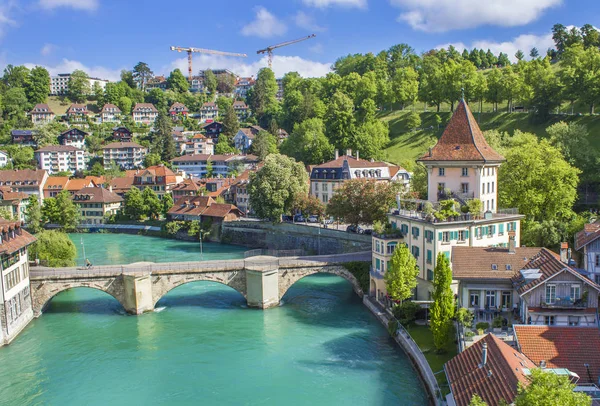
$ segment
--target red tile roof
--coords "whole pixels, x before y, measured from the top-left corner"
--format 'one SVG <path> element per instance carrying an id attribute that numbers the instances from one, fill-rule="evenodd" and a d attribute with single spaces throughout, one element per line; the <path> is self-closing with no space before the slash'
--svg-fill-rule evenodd
<path id="1" fill-rule="evenodd" d="M 12 184 L 15 182 L 32 182 L 35 184 L 41 184 L 46 174 L 46 170 L 42 170 L 36 169 L 33 170 L 29 169 L 23 169 L 21 170 L 6 170 L 0 171 L 0 184 Z"/>
<path id="2" fill-rule="evenodd" d="M 452 273 L 454 279 L 510 279 L 527 264 L 529 260 L 540 252 L 543 248 L 529 247 L 517 247 L 514 253 L 510 253 L 508 248 L 476 247 L 460 247 L 456 246 L 452 248 Z M 496 265 L 496 269 L 492 269 L 492 265 Z"/>
<path id="3" fill-rule="evenodd" d="M 418 161 L 469 161 L 500 162 L 505 159 L 489 146 L 465 101 L 463 99 L 459 104 L 437 144 L 432 148 L 430 152 L 421 157 Z"/>
<path id="4" fill-rule="evenodd" d="M 496 337 L 492 334 L 489 334 L 475 343 L 453 358 L 445 364 L 445 371 L 457 406 L 468 406 L 474 393 L 478 394 L 488 405 L 497 405 L 502 399 L 510 403 L 516 398 L 518 383 L 527 384 L 528 380 L 522 368 L 535 368 L 534 363 L 524 355 L 520 353 Z M 485 366 L 482 365 L 483 343 L 487 343 L 487 360 Z"/>
<path id="5" fill-rule="evenodd" d="M 10 187 L 6 186 L 2 186 L 1 188 L 0 186 L 0 201 L 25 200 L 29 198 L 29 194 L 22 192 L 13 192 Z"/>
<path id="6" fill-rule="evenodd" d="M 134 176 L 141 177 L 149 174 L 154 177 L 164 177 L 164 184 L 173 184 L 177 182 L 176 174 L 169 168 L 163 165 L 154 165 L 156 166 L 151 166 L 145 169 L 138 170 Z"/>
<path id="7" fill-rule="evenodd" d="M 76 192 L 72 198 L 75 203 L 105 203 L 103 204 L 122 202 L 123 200 L 120 196 L 113 192 L 109 190 L 102 187 L 86 187 Z"/>
<path id="8" fill-rule="evenodd" d="M 575 234 L 575 249 L 579 250 L 588 244 L 594 241 L 600 237 L 600 222 L 598 221 L 593 223 L 589 223 L 584 225 L 584 229 Z"/>
<path id="9" fill-rule="evenodd" d="M 82 151 L 82 150 L 73 146 L 69 145 L 49 145 L 39 149 L 34 152 L 67 152 Z"/>
<path id="10" fill-rule="evenodd" d="M 121 111 L 119 107 L 113 104 L 106 103 L 108 104 L 104 104 L 103 109 L 102 107 L 101 113 L 107 112 L 108 109 L 116 109 L 117 114 L 118 113 L 121 113 Z"/>
<path id="11" fill-rule="evenodd" d="M 110 149 L 129 148 L 144 148 L 144 147 L 134 142 L 115 142 L 107 144 L 101 149 Z"/>
<path id="12" fill-rule="evenodd" d="M 78 191 L 83 188 L 88 187 L 92 185 L 92 181 L 87 179 L 75 178 L 68 180 L 68 182 L 65 188 L 72 193 Z"/>
<path id="13" fill-rule="evenodd" d="M 242 215 L 241 211 L 234 205 L 218 203 L 211 197 L 207 196 L 196 196 L 194 197 L 189 196 L 179 198 L 168 212 L 169 215 L 207 216 L 210 217 L 224 218 L 230 213 L 237 217 Z"/>
<path id="14" fill-rule="evenodd" d="M 36 241 L 36 238 L 21 228 L 21 223 L 18 221 L 11 221 L 3 219 L 0 219 L 0 233 L 2 233 L 15 230 L 15 236 L 8 239 L 3 239 L 0 243 L 0 253 L 12 253 L 31 244 Z"/>
<path id="15" fill-rule="evenodd" d="M 30 113 L 36 113 L 45 114 L 49 113 L 53 114 L 53 113 L 48 104 L 43 103 L 41 104 L 36 104 L 33 109 Z M 44 110 L 45 111 L 40 111 L 40 110 Z"/>
<path id="16" fill-rule="evenodd" d="M 54 190 L 59 189 L 61 190 L 66 188 L 66 186 L 69 181 L 69 177 L 65 176 L 49 176 L 46 181 L 45 185 L 44 186 L 44 190 Z"/>
<path id="17" fill-rule="evenodd" d="M 158 111 L 152 103 L 136 103 L 135 108 L 134 106 L 133 112 L 135 112 L 142 111 L 146 109 L 150 109 L 153 112 L 158 112 Z"/>
<path id="18" fill-rule="evenodd" d="M 515 325 L 514 329 L 519 348 L 528 357 L 538 366 L 542 360 L 546 362 L 546 368 L 566 368 L 580 376 L 579 383 L 598 383 L 600 372 L 600 332 L 597 327 L 565 327 L 530 325 Z M 589 374 L 587 369 L 585 364 L 589 364 Z"/>

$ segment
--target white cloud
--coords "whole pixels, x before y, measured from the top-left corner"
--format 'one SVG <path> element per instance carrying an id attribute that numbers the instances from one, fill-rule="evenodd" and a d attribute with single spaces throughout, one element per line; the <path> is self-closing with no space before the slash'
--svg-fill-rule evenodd
<path id="1" fill-rule="evenodd" d="M 51 10 L 62 7 L 71 8 L 79 10 L 94 11 L 98 8 L 99 4 L 99 0 L 39 0 L 39 6 L 44 9 Z"/>
<path id="2" fill-rule="evenodd" d="M 48 43 L 44 45 L 40 51 L 40 54 L 43 56 L 47 56 L 57 49 L 56 45 Z"/>
<path id="3" fill-rule="evenodd" d="M 255 62 L 249 63 L 239 58 L 229 58 L 217 55 L 207 55 L 203 54 L 194 57 L 194 71 L 197 72 L 202 69 L 228 69 L 240 76 L 255 76 L 261 68 L 268 66 L 268 60 L 266 56 Z M 330 72 L 331 63 L 322 63 L 301 58 L 297 56 L 285 56 L 273 55 L 272 67 L 276 77 L 282 77 L 286 72 L 297 71 L 302 77 L 320 77 L 325 75 Z M 162 71 L 166 74 L 178 67 L 182 72 L 187 72 L 187 58 L 181 58 L 174 61 L 169 65 L 163 67 Z"/>
<path id="4" fill-rule="evenodd" d="M 367 6 L 367 0 L 303 0 L 303 3 L 308 6 L 311 6 L 319 8 L 325 8 L 331 6 L 339 6 L 349 8 L 356 8 L 365 9 Z"/>
<path id="5" fill-rule="evenodd" d="M 283 35 L 287 30 L 286 25 L 280 21 L 264 7 L 258 7 L 256 10 L 256 19 L 242 28 L 241 33 L 245 36 L 256 36 L 262 38 L 268 38 Z"/>
<path id="6" fill-rule="evenodd" d="M 457 29 L 466 29 L 486 25 L 506 26 L 507 27 L 524 25 L 536 20 L 548 9 L 562 4 L 562 0 L 426 0 L 390 0 L 391 4 L 405 10 L 397 19 L 409 24 L 413 29 L 429 32 L 444 32 Z"/>
<path id="7" fill-rule="evenodd" d="M 499 42 L 487 40 L 478 40 L 473 42 L 468 46 L 461 42 L 436 46 L 436 49 L 446 48 L 451 44 L 460 51 L 464 49 L 470 50 L 474 48 L 487 50 L 490 49 L 496 56 L 501 52 L 505 53 L 512 62 L 517 62 L 515 54 L 518 50 L 522 50 L 528 60 L 529 58 L 529 52 L 534 46 L 538 49 L 540 56 L 545 56 L 547 48 L 554 47 L 551 32 L 543 35 L 524 34 L 514 38 L 512 41 Z"/>
<path id="8" fill-rule="evenodd" d="M 16 4 L 14 1 L 9 1 L 5 3 L 0 2 L 0 39 L 4 34 L 7 27 L 11 27 L 17 25 L 16 21 L 11 18 L 10 15 L 13 8 L 15 8 Z"/>
<path id="9" fill-rule="evenodd" d="M 107 79 L 111 81 L 116 81 L 120 80 L 120 73 L 122 69 L 112 69 L 100 66 L 93 66 L 89 67 L 78 61 L 70 60 L 65 58 L 58 64 L 53 66 L 31 63 L 25 63 L 24 65 L 30 68 L 37 66 L 44 66 L 49 72 L 51 76 L 60 73 L 71 73 L 77 69 L 86 72 L 89 76 L 103 79 Z"/>
<path id="10" fill-rule="evenodd" d="M 314 45 L 309 47 L 309 50 L 314 53 L 318 54 L 322 54 L 324 51 L 323 47 L 321 43 L 317 43 Z"/>
<path id="11" fill-rule="evenodd" d="M 297 26 L 306 30 L 320 32 L 325 31 L 325 27 L 319 26 L 313 17 L 302 11 L 298 11 L 298 13 L 294 16 L 294 20 Z"/>

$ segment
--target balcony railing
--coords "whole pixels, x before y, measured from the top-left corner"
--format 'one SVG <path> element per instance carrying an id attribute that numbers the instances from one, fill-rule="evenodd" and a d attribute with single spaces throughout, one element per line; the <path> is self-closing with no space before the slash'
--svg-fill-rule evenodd
<path id="1" fill-rule="evenodd" d="M 588 301 L 583 299 L 576 299 L 576 300 L 566 297 L 568 298 L 557 298 L 555 301 L 550 303 L 544 302 L 540 303 L 542 308 L 553 309 L 584 309 L 588 308 Z"/>

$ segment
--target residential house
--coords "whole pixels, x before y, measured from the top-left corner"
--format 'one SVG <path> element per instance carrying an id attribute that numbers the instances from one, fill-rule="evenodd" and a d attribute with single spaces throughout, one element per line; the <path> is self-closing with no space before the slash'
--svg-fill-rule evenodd
<path id="1" fill-rule="evenodd" d="M 174 186 L 183 181 L 183 179 L 166 166 L 163 165 L 149 166 L 148 168 L 139 170 L 134 176 L 133 185 L 142 190 L 148 187 L 155 191 L 159 198 L 162 199 L 165 194 L 170 192 Z"/>
<path id="2" fill-rule="evenodd" d="M 218 116 L 218 106 L 213 102 L 207 102 L 202 104 L 202 106 L 200 110 L 200 120 L 201 122 L 205 122 L 209 120 L 215 120 Z"/>
<path id="3" fill-rule="evenodd" d="M 48 174 L 46 170 L 33 169 L 35 170 L 27 169 L 20 170 L 8 170 L 0 171 L 0 186 L 8 186 L 15 192 L 25 192 L 28 196 L 33 195 L 37 196 L 41 203 L 43 199 L 43 188 L 45 183 L 48 178 Z"/>
<path id="4" fill-rule="evenodd" d="M 582 266 L 586 276 L 593 280 L 598 284 L 600 284 L 600 221 L 596 221 L 596 222 L 585 224 L 583 230 L 579 231 L 575 236 L 575 244 L 574 248 L 578 251 L 582 253 Z"/>
<path id="5" fill-rule="evenodd" d="M 121 115 L 122 111 L 116 105 L 106 103 L 102 108 L 99 119 L 101 123 L 116 123 L 121 121 Z"/>
<path id="6" fill-rule="evenodd" d="M 233 202 L 240 210 L 243 213 L 247 216 L 252 213 L 249 196 L 248 187 L 250 174 L 253 170 L 247 169 L 241 173 L 238 177 L 234 179 L 234 183 L 232 184 L 231 189 L 230 195 Z"/>
<path id="7" fill-rule="evenodd" d="M 374 287 L 382 292 L 382 297 L 388 297 L 382 280 L 392 253 L 387 247 L 400 243 L 408 244 L 420 270 L 415 297 L 420 300 L 429 300 L 432 290 L 432 280 L 438 254 L 442 253 L 452 262 L 451 252 L 454 246 L 485 247 L 509 247 L 509 231 L 514 231 L 514 247 L 520 247 L 520 222 L 523 217 L 514 209 L 497 210 L 497 190 L 496 185 L 497 169 L 504 159 L 487 144 L 464 99 L 459 104 L 437 144 L 420 160 L 428 169 L 428 181 L 429 201 L 397 196 L 397 208 L 388 215 L 390 226 L 398 232 L 395 236 L 373 235 L 373 268 L 371 272 L 371 292 Z M 481 198 L 484 212 L 445 215 L 440 200 L 447 199 L 444 205 L 449 203 L 454 207 L 465 204 L 473 198 Z M 358 177 L 377 178 L 378 174 L 369 172 L 371 168 L 361 168 L 339 176 L 343 179 L 350 178 L 352 172 Z M 318 174 L 325 177 L 336 175 L 329 168 L 328 173 Z M 380 252 L 375 251 L 379 245 Z"/>
<path id="8" fill-rule="evenodd" d="M 81 189 L 89 187 L 94 187 L 98 186 L 92 180 L 84 178 L 71 178 L 66 184 L 65 188 L 69 193 L 72 196 Z"/>
<path id="9" fill-rule="evenodd" d="M 172 187 L 171 191 L 174 201 L 182 197 L 193 196 L 191 197 L 201 195 L 204 190 L 204 187 L 199 181 L 192 178 L 186 178 L 180 183 Z"/>
<path id="10" fill-rule="evenodd" d="M 531 325 L 513 325 L 515 341 L 519 350 L 538 366 L 549 371 L 560 371 L 568 375 L 578 386 L 574 389 L 577 391 L 593 385 L 599 385 L 600 371 L 600 333 L 597 327 L 562 327 Z"/>
<path id="11" fill-rule="evenodd" d="M 509 238 L 509 248 L 495 247 L 481 247 L 453 246 L 452 251 L 452 271 L 453 279 L 457 285 L 458 305 L 474 312 L 478 319 L 492 319 L 491 315 L 500 312 L 509 312 L 514 314 L 519 306 L 520 298 L 513 286 L 512 278 L 527 265 L 530 260 L 541 252 L 542 248 L 536 247 L 516 247 L 516 242 L 514 238 Z"/>
<path id="12" fill-rule="evenodd" d="M 290 136 L 289 135 L 285 130 L 280 128 L 277 132 L 277 137 L 278 145 L 279 145 Z"/>
<path id="13" fill-rule="evenodd" d="M 187 176 L 204 177 L 208 174 L 212 177 L 229 177 L 234 171 L 238 172 L 255 167 L 258 163 L 258 158 L 253 155 L 237 155 L 233 154 L 217 155 L 197 154 L 199 155 L 185 155 L 172 160 L 173 167 L 179 172 L 184 172 Z M 207 167 L 209 160 L 212 167 L 212 174 L 209 174 Z"/>
<path id="14" fill-rule="evenodd" d="M 153 104 L 149 103 L 136 103 L 132 113 L 133 117 L 133 121 L 137 124 L 152 125 L 155 121 L 158 116 L 158 111 Z"/>
<path id="15" fill-rule="evenodd" d="M 133 134 L 132 133 L 127 127 L 121 126 L 120 127 L 116 127 L 111 130 L 113 130 L 112 137 L 113 141 L 120 142 L 131 142 L 133 138 Z"/>
<path id="16" fill-rule="evenodd" d="M 472 397 L 476 394 L 488 405 L 512 404 L 517 395 L 520 385 L 527 385 L 529 381 L 530 370 L 537 367 L 525 354 L 519 352 L 492 334 L 488 334 L 453 358 L 444 365 L 444 369 L 451 392 L 446 397 L 447 404 L 457 406 L 470 406 Z"/>
<path id="17" fill-rule="evenodd" d="M 47 104 L 36 104 L 29 114 L 30 114 L 31 119 L 34 124 L 46 124 L 51 122 L 55 119 L 55 115 Z"/>
<path id="18" fill-rule="evenodd" d="M 247 152 L 250 148 L 255 137 L 258 133 L 265 130 L 259 126 L 255 125 L 248 127 L 244 128 L 240 128 L 234 137 L 233 140 L 235 148 L 243 152 Z"/>
<path id="19" fill-rule="evenodd" d="M 28 205 L 28 201 L 29 197 L 26 193 L 22 192 L 13 192 L 10 187 L 6 186 L 2 186 L 0 189 L 0 208 L 6 210 L 16 220 L 23 222 L 25 221 L 25 212 Z"/>
<path id="20" fill-rule="evenodd" d="M 110 181 L 110 187 L 114 193 L 118 194 L 119 196 L 124 197 L 126 193 L 130 190 L 133 185 L 134 180 L 134 176 L 126 176 L 121 178 L 115 178 Z"/>
<path id="21" fill-rule="evenodd" d="M 45 199 L 50 197 L 55 198 L 61 191 L 66 190 L 66 187 L 69 181 L 69 176 L 49 176 L 46 181 L 43 188 L 43 195 Z"/>
<path id="22" fill-rule="evenodd" d="M 334 160 L 318 165 L 312 167 L 310 175 L 310 194 L 326 204 L 333 195 L 334 191 L 338 188 L 346 181 L 350 179 L 363 178 L 380 182 L 399 182 L 403 184 L 406 190 L 408 190 L 411 174 L 401 167 L 383 162 L 377 162 L 358 158 L 358 153 L 356 158 L 351 155 L 351 150 L 348 150 L 346 155 L 340 157 L 337 152 Z"/>
<path id="23" fill-rule="evenodd" d="M 0 345 L 9 344 L 23 329 L 33 317 L 32 302 L 30 289 L 28 251 L 28 247 L 37 239 L 23 229 L 20 221 L 11 221 L 0 219 L 0 259 L 2 264 L 0 274 L 1 278 L 0 289 Z"/>
<path id="24" fill-rule="evenodd" d="M 196 93 L 194 92 L 204 93 L 205 91 L 204 82 L 204 78 L 199 76 L 193 76 L 191 80 L 188 79 L 189 87 L 190 92 Z"/>
<path id="25" fill-rule="evenodd" d="M 103 147 L 103 160 L 105 169 L 109 169 L 113 161 L 121 168 L 126 169 L 135 169 L 143 166 L 144 158 L 148 150 L 135 142 L 114 142 L 108 144 Z"/>
<path id="26" fill-rule="evenodd" d="M 6 166 L 11 160 L 7 152 L 5 151 L 0 150 L 0 168 L 2 168 Z"/>
<path id="27" fill-rule="evenodd" d="M 162 76 L 156 76 L 153 78 L 149 79 L 147 83 L 146 82 L 145 90 L 149 91 L 150 90 L 156 88 L 160 89 L 164 91 L 167 89 L 167 81 L 166 77 Z"/>
<path id="28" fill-rule="evenodd" d="M 49 145 L 35 151 L 35 157 L 38 162 L 38 167 L 43 170 L 46 170 L 50 174 L 61 172 L 69 172 L 72 174 L 77 171 L 81 171 L 85 169 L 84 155 L 84 151 L 75 147 L 68 145 Z"/>
<path id="29" fill-rule="evenodd" d="M 254 77 L 238 77 L 235 82 L 235 88 L 234 93 L 236 97 L 243 99 L 247 97 L 248 90 L 249 90 L 255 85 L 255 81 Z"/>
<path id="30" fill-rule="evenodd" d="M 172 208 L 168 212 L 168 219 L 172 220 L 189 221 L 198 221 L 202 222 L 206 220 L 211 220 L 214 227 L 224 222 L 237 220 L 243 215 L 237 207 L 231 204 L 225 203 L 217 203 L 211 196 L 196 196 L 194 197 L 183 197 L 177 200 Z"/>
<path id="31" fill-rule="evenodd" d="M 170 108 L 169 110 L 169 114 L 175 119 L 180 115 L 187 117 L 189 113 L 189 109 L 183 104 L 179 102 L 175 102 Z"/>
<path id="32" fill-rule="evenodd" d="M 72 200 L 78 208 L 80 212 L 80 224 L 100 224 L 104 223 L 107 216 L 115 215 L 120 210 L 123 200 L 123 198 L 110 190 L 102 187 L 87 187 L 78 191 L 73 195 Z"/>
<path id="33" fill-rule="evenodd" d="M 233 102 L 233 108 L 236 114 L 239 121 L 241 122 L 245 121 L 248 116 L 249 118 L 249 109 L 245 102 L 243 101 L 237 100 Z"/>
<path id="34" fill-rule="evenodd" d="M 539 253 L 529 260 L 517 274 L 512 278 L 513 286 L 520 298 L 518 309 L 520 319 L 527 324 L 558 326 L 577 326 L 598 327 L 598 296 L 600 292 L 600 286 L 584 276 L 562 261 L 558 255 L 544 247 Z"/>
<path id="35" fill-rule="evenodd" d="M 89 112 L 85 104 L 71 104 L 69 108 L 67 109 L 66 114 L 68 120 L 72 123 L 81 123 L 86 122 Z"/>
<path id="36" fill-rule="evenodd" d="M 35 131 L 31 130 L 11 130 L 11 139 L 12 143 L 23 147 L 28 146 L 33 148 L 37 148 L 37 143 L 34 138 Z"/>
<path id="37" fill-rule="evenodd" d="M 73 128 L 68 130 L 61 133 L 58 137 L 58 141 L 60 145 L 68 146 L 72 146 L 79 149 L 84 150 L 86 146 L 85 141 L 85 137 L 89 134 L 77 128 Z"/>
<path id="38" fill-rule="evenodd" d="M 206 154 L 210 155 L 214 154 L 214 147 L 213 140 L 204 136 L 203 134 L 197 133 L 190 138 L 186 143 L 185 150 L 185 154 Z"/>
<path id="39" fill-rule="evenodd" d="M 213 143 L 216 143 L 220 134 L 223 132 L 223 125 L 222 123 L 217 121 L 213 121 L 213 122 L 202 124 L 201 128 L 205 133 L 205 135 L 213 140 Z"/>

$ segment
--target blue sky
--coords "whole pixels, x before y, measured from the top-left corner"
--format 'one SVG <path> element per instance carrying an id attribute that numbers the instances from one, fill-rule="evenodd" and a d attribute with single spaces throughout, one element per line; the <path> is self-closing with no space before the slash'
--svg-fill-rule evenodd
<path id="1" fill-rule="evenodd" d="M 256 54 L 256 50 L 281 42 L 314 33 L 316 38 L 275 51 L 274 68 L 277 76 L 295 69 L 305 76 L 318 76 L 326 74 L 331 63 L 340 56 L 350 53 L 377 52 L 397 43 L 406 42 L 420 52 L 443 45 L 490 48 L 495 52 L 507 52 L 511 58 L 518 48 L 527 53 L 535 45 L 542 51 L 552 44 L 549 31 L 554 23 L 580 26 L 586 23 L 595 24 L 600 13 L 600 2 L 589 0 L 258 0 L 252 2 L 237 0 L 174 2 L 151 0 L 0 0 L 0 70 L 8 63 L 46 66 L 52 74 L 82 69 L 95 76 L 116 80 L 121 69 L 130 69 L 139 61 L 146 61 L 156 74 L 167 73 L 175 67 L 188 71 L 185 55 L 168 50 L 171 45 L 214 49 L 248 54 L 248 58 L 228 58 L 194 54 L 194 71 L 204 68 L 228 68 L 241 75 L 252 75 L 266 64 L 266 57 Z"/>

